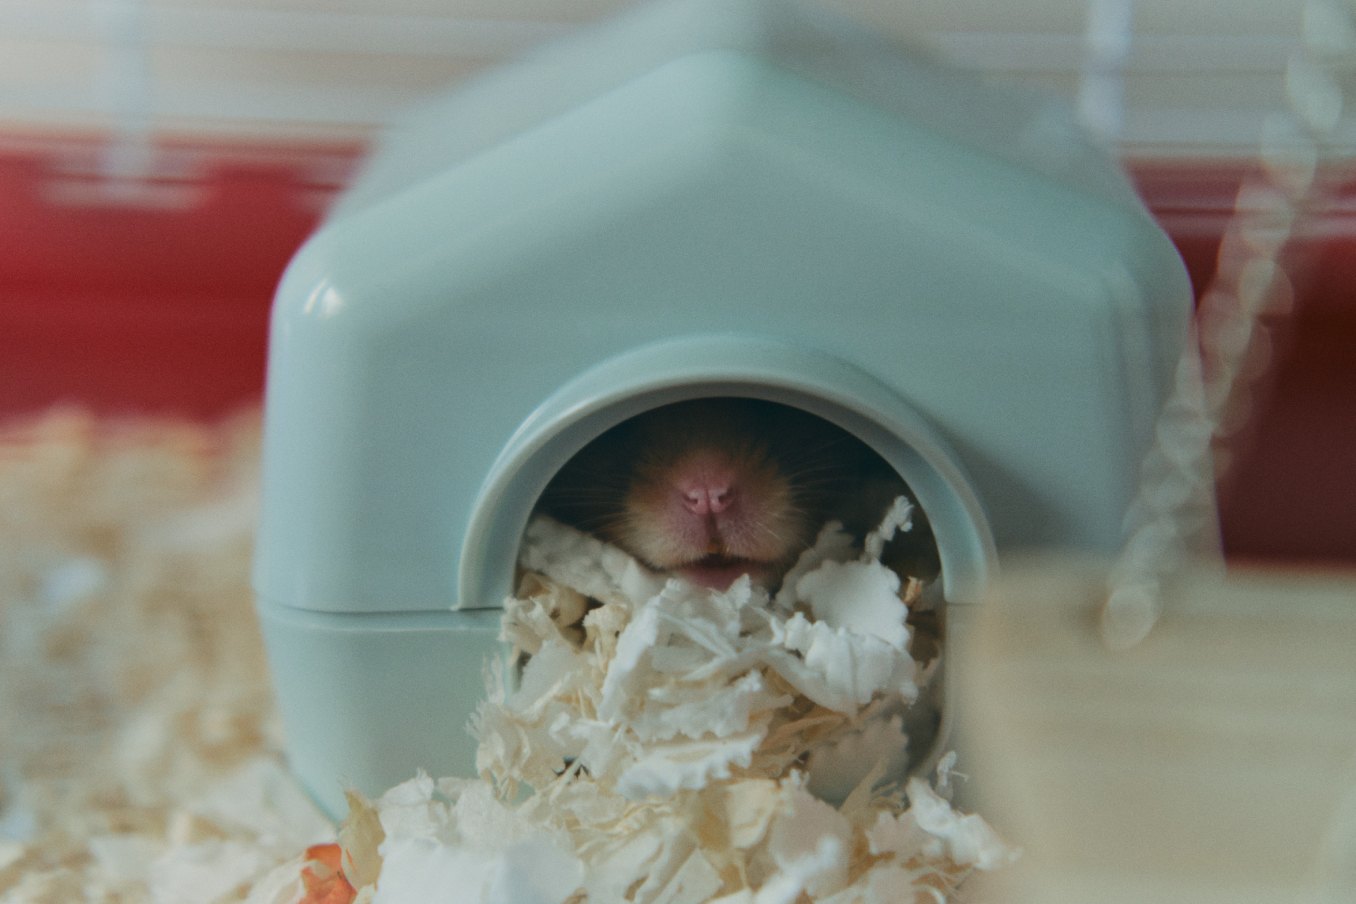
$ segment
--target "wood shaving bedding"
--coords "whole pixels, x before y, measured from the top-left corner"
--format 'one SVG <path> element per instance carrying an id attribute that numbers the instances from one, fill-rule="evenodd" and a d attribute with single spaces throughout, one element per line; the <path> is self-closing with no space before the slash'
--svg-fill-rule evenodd
<path id="1" fill-rule="evenodd" d="M 896 586 L 868 563 L 843 558 L 840 539 L 828 533 L 795 578 L 808 577 L 802 599 L 769 601 L 741 585 L 733 594 L 703 595 L 655 580 L 620 554 L 558 527 L 537 525 L 526 554 L 532 575 L 506 613 L 505 638 L 531 656 L 518 690 L 500 689 L 480 712 L 482 781 L 414 777 L 373 803 L 357 798 L 334 846 L 334 831 L 288 777 L 247 580 L 257 490 L 258 418 L 254 411 L 215 425 L 100 419 L 69 409 L 0 428 L 0 593 L 3 808 L 0 813 L 0 902 L 71 901 L 286 904 L 446 900 L 528 902 L 859 902 L 944 899 L 968 871 L 1005 864 L 1012 854 L 977 817 L 957 814 L 946 801 L 947 774 L 900 789 L 876 788 L 882 749 L 901 746 L 900 701 L 912 700 L 931 675 L 911 659 Z M 857 589 L 851 606 L 833 603 L 848 585 Z M 669 682 L 666 676 L 699 674 L 704 682 Z"/>
<path id="2" fill-rule="evenodd" d="M 410 904 L 435 900 L 497 904 L 746 904 L 934 902 L 949 899 L 970 872 L 1003 867 L 1016 855 L 981 818 L 955 812 L 946 799 L 954 757 L 945 757 L 934 783 L 916 776 L 903 781 L 908 749 L 904 718 L 913 706 L 936 705 L 922 694 L 937 673 L 935 664 L 914 661 L 905 600 L 917 595 L 878 561 L 880 538 L 871 538 L 865 555 L 832 525 L 792 572 L 775 600 L 743 578 L 723 593 L 651 574 L 616 548 L 545 518 L 528 527 L 520 560 L 526 570 L 518 595 L 506 601 L 502 635 L 524 662 L 513 688 L 491 679 L 488 698 L 476 715 L 481 780 L 414 778 L 373 802 L 354 795 L 340 846 L 353 865 L 338 898 L 333 885 L 303 899 L 308 903 Z M 907 508 L 893 510 L 884 534 L 907 525 Z M 284 893 L 266 904 L 294 902 Z"/>
<path id="3" fill-rule="evenodd" d="M 66 901 L 183 903 L 237 900 L 261 875 L 304 845 L 333 832 L 282 770 L 278 727 L 247 578 L 257 498 L 259 418 L 252 410 L 210 426 L 170 420 L 103 419 L 69 408 L 0 426 L 0 806 L 0 902 Z"/>

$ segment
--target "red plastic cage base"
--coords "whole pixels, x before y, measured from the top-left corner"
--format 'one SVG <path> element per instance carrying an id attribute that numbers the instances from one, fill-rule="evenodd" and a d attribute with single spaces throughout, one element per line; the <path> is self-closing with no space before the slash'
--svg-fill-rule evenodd
<path id="1" fill-rule="evenodd" d="M 191 175 L 150 183 L 125 197 L 98 175 L 69 165 L 71 160 L 94 159 L 95 147 L 67 141 L 65 154 L 22 148 L 0 152 L 0 418 L 30 413 L 63 403 L 105 413 L 214 418 L 260 401 L 263 386 L 269 305 L 274 288 L 291 254 L 315 226 L 321 211 L 361 155 L 360 147 L 177 147 L 178 157 L 195 161 Z M 1356 429 L 1356 222 L 1327 214 L 1300 242 L 1301 275 L 1293 311 L 1277 328 L 1278 354 L 1221 490 L 1224 539 L 1231 557 L 1356 565 L 1356 471 L 1350 464 Z M 1191 161 L 1132 167 L 1146 201 L 1178 244 L 1197 288 L 1210 284 L 1218 247 L 1245 165 Z"/>

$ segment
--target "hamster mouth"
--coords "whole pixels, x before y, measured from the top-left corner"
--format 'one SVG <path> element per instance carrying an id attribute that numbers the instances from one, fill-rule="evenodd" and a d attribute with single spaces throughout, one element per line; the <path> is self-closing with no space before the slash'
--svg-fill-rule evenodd
<path id="1" fill-rule="evenodd" d="M 712 589 L 725 590 L 742 575 L 748 574 L 755 583 L 764 583 L 772 570 L 771 564 L 763 561 L 720 554 L 710 554 L 677 567 L 675 571 L 695 584 Z"/>

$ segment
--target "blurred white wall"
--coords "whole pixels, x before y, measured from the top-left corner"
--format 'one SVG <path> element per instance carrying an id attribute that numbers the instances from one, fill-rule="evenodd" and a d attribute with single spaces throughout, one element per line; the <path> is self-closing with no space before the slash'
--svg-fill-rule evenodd
<path id="1" fill-rule="evenodd" d="M 364 137 L 406 103 L 636 0 L 0 0 L 0 134 L 111 130 L 134 134 L 349 140 Z M 1092 105 L 1130 154 L 1145 155 L 1253 155 L 1266 117 L 1286 108 L 1287 67 L 1305 43 L 1355 44 L 1348 15 L 1324 13 L 1344 7 L 1342 0 L 817 0 L 970 68 L 1042 87 Z"/>

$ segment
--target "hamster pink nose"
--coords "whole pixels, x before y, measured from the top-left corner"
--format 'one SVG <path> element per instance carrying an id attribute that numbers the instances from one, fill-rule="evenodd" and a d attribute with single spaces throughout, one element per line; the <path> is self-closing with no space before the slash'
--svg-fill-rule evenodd
<path id="1" fill-rule="evenodd" d="M 697 515 L 717 514 L 726 510 L 734 499 L 734 488 L 724 482 L 720 484 L 701 484 L 684 488 L 682 492 L 683 505 L 689 511 Z"/>

